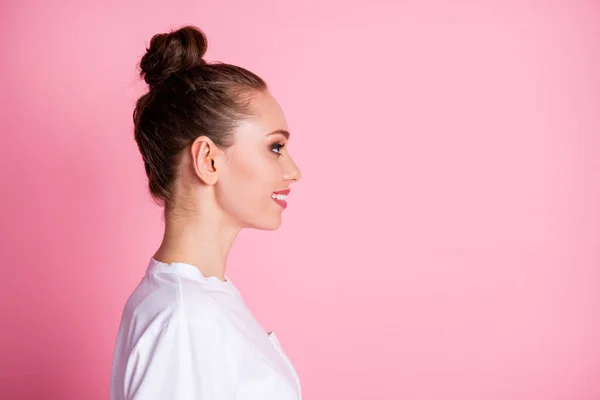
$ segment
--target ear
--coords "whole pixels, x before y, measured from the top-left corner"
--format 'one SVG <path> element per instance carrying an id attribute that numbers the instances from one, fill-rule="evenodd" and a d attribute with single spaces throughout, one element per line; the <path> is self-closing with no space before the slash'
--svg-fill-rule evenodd
<path id="1" fill-rule="evenodd" d="M 222 152 L 214 143 L 211 139 L 205 136 L 200 136 L 194 140 L 190 148 L 194 171 L 198 178 L 208 185 L 215 185 L 218 179 L 218 172 L 215 166 L 215 160 Z"/>

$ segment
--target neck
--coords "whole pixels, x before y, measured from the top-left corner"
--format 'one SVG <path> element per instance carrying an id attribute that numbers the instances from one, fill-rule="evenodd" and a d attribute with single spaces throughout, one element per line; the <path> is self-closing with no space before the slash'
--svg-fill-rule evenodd
<path id="1" fill-rule="evenodd" d="M 208 277 L 214 276 L 225 282 L 225 273 L 227 258 L 231 248 L 240 228 L 228 222 L 217 209 L 209 210 L 195 210 L 175 209 L 165 212 L 165 230 L 162 242 L 154 256 L 156 260 L 166 263 L 179 262 L 190 264 L 199 269 L 203 276 Z"/>

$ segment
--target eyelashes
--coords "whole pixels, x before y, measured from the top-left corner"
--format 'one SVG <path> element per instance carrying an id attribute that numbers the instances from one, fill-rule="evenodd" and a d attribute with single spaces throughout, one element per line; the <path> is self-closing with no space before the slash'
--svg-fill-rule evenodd
<path id="1" fill-rule="evenodd" d="M 281 150 L 285 147 L 285 144 L 280 142 L 275 142 L 269 147 L 271 147 L 271 151 L 278 155 L 278 156 L 282 156 Z"/>

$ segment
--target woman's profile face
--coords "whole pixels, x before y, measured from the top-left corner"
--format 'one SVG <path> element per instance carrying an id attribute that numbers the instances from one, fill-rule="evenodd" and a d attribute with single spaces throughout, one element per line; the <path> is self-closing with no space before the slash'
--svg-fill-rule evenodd
<path id="1" fill-rule="evenodd" d="M 247 227 L 268 230 L 277 229 L 281 223 L 281 214 L 288 202 L 293 203 L 292 196 L 288 199 L 274 199 L 275 192 L 289 190 L 292 183 L 300 179 L 301 173 L 291 156 L 288 146 L 288 125 L 282 110 L 276 100 L 268 92 L 257 92 L 252 99 L 252 106 L 254 110 L 254 117 L 241 122 L 235 132 L 234 144 L 226 150 L 224 156 L 225 162 L 219 173 L 218 183 L 215 187 L 217 201 L 226 214 L 234 219 L 242 228 Z"/>

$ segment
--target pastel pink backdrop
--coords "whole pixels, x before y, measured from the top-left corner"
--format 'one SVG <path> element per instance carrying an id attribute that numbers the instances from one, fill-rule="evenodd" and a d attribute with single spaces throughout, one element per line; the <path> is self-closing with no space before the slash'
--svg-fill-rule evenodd
<path id="1" fill-rule="evenodd" d="M 149 199 L 142 164 L 132 136 L 131 111 L 143 88 L 134 69 L 152 34 L 190 23 L 205 29 L 209 39 L 208 59 L 238 63 L 264 76 L 285 109 L 293 133 L 290 148 L 305 175 L 294 188 L 279 232 L 243 231 L 230 256 L 228 271 L 264 327 L 276 331 L 301 376 L 305 399 L 600 400 L 600 3 L 591 1 L 425 1 L 421 2 L 351 1 L 87 1 L 3 1 L 1 13 L 1 168 L 2 196 L 0 305 L 0 399 L 107 399 L 113 346 L 123 304 L 143 274 L 163 232 L 160 211 Z"/>

